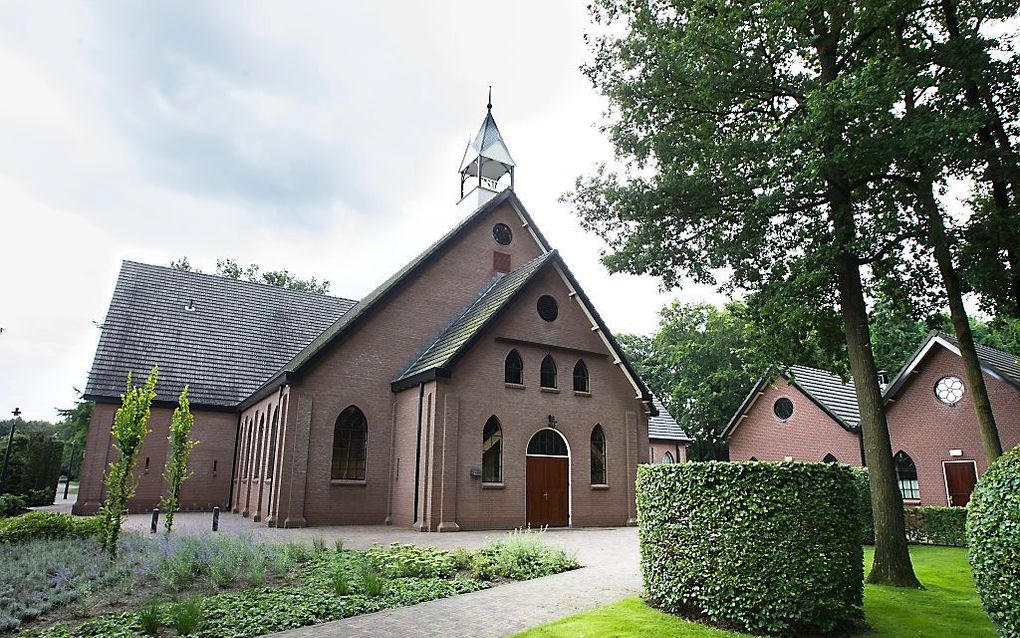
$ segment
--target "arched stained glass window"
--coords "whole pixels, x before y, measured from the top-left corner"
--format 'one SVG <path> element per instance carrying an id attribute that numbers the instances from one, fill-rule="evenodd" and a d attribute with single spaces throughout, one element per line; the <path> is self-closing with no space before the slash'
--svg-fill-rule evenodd
<path id="1" fill-rule="evenodd" d="M 573 388 L 575 392 L 590 392 L 589 376 L 589 372 L 587 367 L 583 360 L 579 360 L 575 365 L 573 371 Z"/>
<path id="2" fill-rule="evenodd" d="M 908 454 L 901 450 L 894 455 L 894 460 L 898 483 L 900 489 L 901 495 L 904 500 L 919 500 L 919 488 L 917 471 L 915 463 Z"/>
<path id="3" fill-rule="evenodd" d="M 482 457 L 482 481 L 486 483 L 502 483 L 502 433 L 500 423 L 497 417 L 493 416 L 488 419 L 483 428 Z"/>
<path id="4" fill-rule="evenodd" d="M 662 463 L 665 464 L 672 464 L 675 462 L 672 453 L 667 451 L 663 454 Z"/>
<path id="5" fill-rule="evenodd" d="M 341 413 L 336 422 L 334 431 L 331 479 L 364 480 L 366 475 L 367 449 L 367 421 L 361 410 L 355 406 L 350 406 Z"/>
<path id="6" fill-rule="evenodd" d="M 541 364 L 540 377 L 540 387 L 545 388 L 553 389 L 557 388 L 557 371 L 555 362 L 551 355 L 547 355 L 543 360 Z"/>
<path id="7" fill-rule="evenodd" d="M 505 383 L 523 385 L 523 362 L 521 357 L 517 350 L 511 350 L 505 360 Z"/>
<path id="8" fill-rule="evenodd" d="M 591 448 L 591 459 L 590 463 L 591 479 L 591 484 L 596 485 L 603 485 L 607 484 L 607 458 L 606 439 L 603 429 L 600 425 L 596 425 L 593 429 L 590 436 Z"/>
<path id="9" fill-rule="evenodd" d="M 558 456 L 568 456 L 568 452 L 566 444 L 562 436 L 554 430 L 548 429 L 542 429 L 535 433 L 528 444 L 527 455 Z"/>

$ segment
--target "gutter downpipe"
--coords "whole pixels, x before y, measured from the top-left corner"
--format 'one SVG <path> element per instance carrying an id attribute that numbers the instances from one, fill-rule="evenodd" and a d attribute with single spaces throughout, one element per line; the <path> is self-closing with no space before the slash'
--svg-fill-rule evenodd
<path id="1" fill-rule="evenodd" d="M 416 450 L 416 457 L 414 483 L 414 506 L 413 523 L 417 523 L 419 519 L 419 495 L 421 460 L 422 431 L 423 415 L 424 382 L 419 382 L 417 421 Z"/>

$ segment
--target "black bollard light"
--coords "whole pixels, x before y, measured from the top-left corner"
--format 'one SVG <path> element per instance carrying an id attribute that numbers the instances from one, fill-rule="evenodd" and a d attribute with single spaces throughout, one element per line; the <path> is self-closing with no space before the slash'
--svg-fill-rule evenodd
<path id="1" fill-rule="evenodd" d="M 152 511 L 152 515 L 150 528 L 150 532 L 154 535 L 157 531 L 158 522 L 159 516 L 159 508 L 155 507 Z"/>
<path id="2" fill-rule="evenodd" d="M 212 531 L 218 531 L 219 524 L 220 508 L 215 506 L 213 510 L 212 525 Z"/>

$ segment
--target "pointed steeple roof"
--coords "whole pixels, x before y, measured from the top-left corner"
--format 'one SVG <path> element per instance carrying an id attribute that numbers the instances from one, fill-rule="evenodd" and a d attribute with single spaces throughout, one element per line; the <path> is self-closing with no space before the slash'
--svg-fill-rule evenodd
<path id="1" fill-rule="evenodd" d="M 509 171 L 515 164 L 509 152 L 492 114 L 491 91 L 491 86 L 486 115 L 478 132 L 465 150 L 460 169 L 463 175 L 478 176 L 478 166 L 481 165 L 482 176 L 488 178 L 497 180 Z"/>

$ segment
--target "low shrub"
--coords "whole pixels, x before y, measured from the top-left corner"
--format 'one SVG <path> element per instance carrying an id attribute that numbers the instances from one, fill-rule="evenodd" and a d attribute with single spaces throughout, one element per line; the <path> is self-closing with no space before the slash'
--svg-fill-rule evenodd
<path id="1" fill-rule="evenodd" d="M 986 471 L 979 481 L 969 501 L 966 532 L 968 541 L 970 562 L 982 603 L 1001 636 L 1014 638 L 1020 635 L 1020 447 L 1015 447 L 995 461 Z"/>
<path id="2" fill-rule="evenodd" d="M 452 576 L 456 570 L 456 566 L 453 554 L 433 547 L 425 547 L 406 544 L 394 543 L 385 549 L 374 547 L 366 551 L 366 555 L 375 567 L 391 578 L 412 577 L 426 578 L 433 577 L 442 578 Z"/>
<path id="3" fill-rule="evenodd" d="M 55 490 L 55 486 L 50 488 L 31 490 L 25 493 L 25 497 L 29 507 L 36 507 L 48 505 L 52 505 L 54 502 L 56 493 Z"/>
<path id="4" fill-rule="evenodd" d="M 99 539 L 102 533 L 102 521 L 100 516 L 79 517 L 61 513 L 47 512 L 29 512 L 20 516 L 0 520 L 0 543 L 19 543 L 31 540 L 92 537 Z"/>
<path id="5" fill-rule="evenodd" d="M 203 580 L 216 589 L 225 589 L 244 584 L 255 586 L 263 585 L 269 573 L 278 575 L 286 573 L 294 563 L 289 556 L 286 546 L 256 543 L 249 536 L 206 535 L 202 536 L 182 536 L 162 537 L 160 551 L 154 555 L 149 566 L 150 573 L 165 590 L 179 592 Z"/>
<path id="6" fill-rule="evenodd" d="M 847 465 L 820 463 L 739 463 L 703 462 L 671 465 L 641 465 L 638 471 L 637 494 L 642 571 L 645 589 L 652 602 L 668 612 L 707 620 L 752 633 L 793 636 L 835 633 L 863 619 L 863 563 L 860 526 L 860 480 Z"/>
<path id="7" fill-rule="evenodd" d="M 0 518 L 11 517 L 19 515 L 26 511 L 28 504 L 24 496 L 6 493 L 0 496 Z"/>
<path id="8" fill-rule="evenodd" d="M 196 598 L 192 598 L 173 606 L 170 616 L 170 623 L 180 636 L 190 635 L 196 632 L 202 624 L 203 616 L 201 601 Z"/>
<path id="9" fill-rule="evenodd" d="M 386 579 L 376 568 L 370 565 L 363 565 L 361 572 L 361 588 L 365 595 L 372 598 L 380 596 L 386 588 Z"/>
<path id="10" fill-rule="evenodd" d="M 138 612 L 138 621 L 142 628 L 144 634 L 150 636 L 157 636 L 163 622 L 162 613 L 159 605 L 155 603 L 151 603 Z"/>
<path id="11" fill-rule="evenodd" d="M 489 580 L 497 576 L 515 580 L 525 580 L 549 575 L 578 568 L 580 565 L 574 557 L 561 549 L 544 544 L 541 530 L 522 529 L 513 531 L 502 539 L 491 541 L 476 552 L 471 561 L 471 571 L 474 578 Z"/>
<path id="12" fill-rule="evenodd" d="M 338 564 L 333 573 L 331 583 L 333 593 L 339 596 L 346 596 L 350 594 L 350 583 L 348 574 L 346 568 L 343 564 Z"/>
<path id="13" fill-rule="evenodd" d="M 960 547 L 967 547 L 966 532 L 967 508 L 958 507 L 923 506 L 906 508 L 904 513 L 906 534 L 909 542 L 913 543 Z"/>

